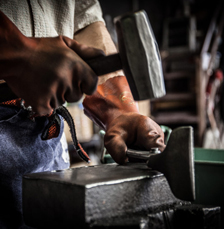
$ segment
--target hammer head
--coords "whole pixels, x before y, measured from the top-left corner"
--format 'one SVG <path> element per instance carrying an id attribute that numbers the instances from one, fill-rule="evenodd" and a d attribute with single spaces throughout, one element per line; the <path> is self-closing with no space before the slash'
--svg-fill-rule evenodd
<path id="1" fill-rule="evenodd" d="M 143 10 L 133 13 L 129 13 L 115 18 L 114 23 L 116 28 L 118 40 L 118 46 L 124 71 L 126 76 L 134 98 L 136 101 L 148 99 L 158 98 L 163 96 L 166 94 L 162 69 L 161 60 L 159 52 L 157 43 L 147 16 L 146 12 Z"/>

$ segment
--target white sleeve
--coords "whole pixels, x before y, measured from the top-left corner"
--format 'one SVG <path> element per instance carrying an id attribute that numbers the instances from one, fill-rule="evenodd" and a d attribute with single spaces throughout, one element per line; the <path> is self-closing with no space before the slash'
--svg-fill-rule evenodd
<path id="1" fill-rule="evenodd" d="M 87 26 L 92 23 L 96 22 L 101 21 L 105 23 L 103 18 L 102 11 L 101 7 L 98 1 L 99 0 L 76 0 L 75 6 L 74 31 L 75 32 Z"/>

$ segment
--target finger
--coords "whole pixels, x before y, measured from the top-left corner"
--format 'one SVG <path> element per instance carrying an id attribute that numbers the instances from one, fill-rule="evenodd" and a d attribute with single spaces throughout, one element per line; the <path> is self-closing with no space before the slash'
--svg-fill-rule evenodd
<path id="1" fill-rule="evenodd" d="M 164 134 L 159 125 L 149 118 L 145 116 L 141 116 L 142 118 L 139 122 L 138 130 L 137 143 L 139 145 L 140 145 L 146 149 L 149 150 L 152 148 L 159 148 L 161 152 L 162 151 L 165 149 L 164 138 Z"/>
<path id="2" fill-rule="evenodd" d="M 105 147 L 110 155 L 111 155 L 115 162 L 116 162 L 119 164 L 124 164 L 129 161 L 126 155 L 127 147 L 123 138 L 119 135 L 111 135 L 106 134 L 104 140 Z"/>
<path id="3" fill-rule="evenodd" d="M 58 107 L 63 105 L 65 103 L 64 96 L 60 95 L 56 95 L 58 96 L 53 96 L 50 102 L 50 105 L 52 108 L 53 109 L 59 108 Z"/>
<path id="4" fill-rule="evenodd" d="M 82 94 L 84 93 L 88 95 L 90 95 L 94 93 L 97 87 L 98 79 L 97 75 L 93 72 L 93 71 L 85 62 L 79 61 L 75 64 L 74 68 L 73 85 L 76 89 L 78 87 L 80 91 Z M 77 75 L 79 79 L 77 82 Z"/>
<path id="5" fill-rule="evenodd" d="M 76 102 L 80 100 L 82 98 L 83 94 L 81 91 L 80 86 L 80 81 L 75 81 L 77 82 L 73 83 L 73 87 L 68 87 L 64 95 L 65 100 L 68 102 Z"/>
<path id="6" fill-rule="evenodd" d="M 141 138 L 140 145 L 146 149 L 149 150 L 152 148 L 160 148 L 158 149 L 162 152 L 165 148 L 164 140 L 162 135 L 160 135 L 157 131 L 153 130 L 151 131 L 150 131 L 143 136 L 141 136 Z"/>
<path id="7" fill-rule="evenodd" d="M 28 104 L 32 107 L 32 111 L 34 112 L 36 116 L 46 116 L 52 112 L 52 107 L 50 105 L 50 101 L 48 105 L 48 103 L 45 102 L 47 101 L 40 102 L 42 101 L 39 101 L 34 103 L 30 102 L 30 103 L 28 102 L 24 104 L 27 106 L 28 106 Z"/>
<path id="8" fill-rule="evenodd" d="M 78 41 L 70 39 L 70 38 L 63 36 L 63 39 L 67 46 L 77 53 L 83 60 L 88 60 L 96 57 L 105 56 L 105 54 L 102 50 L 87 46 L 88 45 L 80 44 Z"/>
<path id="9" fill-rule="evenodd" d="M 81 91 L 86 94 L 88 95 L 92 95 L 96 90 L 98 82 L 98 77 L 94 74 L 96 73 L 89 73 L 82 81 L 80 87 Z"/>
<path id="10" fill-rule="evenodd" d="M 66 101 L 64 95 L 66 91 L 67 87 L 65 87 L 65 86 L 62 82 L 58 87 L 57 89 L 56 96 L 53 96 L 51 103 L 52 101 L 54 105 L 55 103 L 55 107 L 51 107 L 53 108 L 57 108 L 59 106 L 63 105 Z"/>

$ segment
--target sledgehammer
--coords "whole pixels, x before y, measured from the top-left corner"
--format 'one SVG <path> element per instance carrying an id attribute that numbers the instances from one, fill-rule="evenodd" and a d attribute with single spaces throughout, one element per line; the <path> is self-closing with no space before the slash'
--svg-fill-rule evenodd
<path id="1" fill-rule="evenodd" d="M 157 98 L 164 96 L 166 94 L 160 56 L 158 49 L 157 43 L 146 12 L 143 10 L 133 13 L 129 13 L 119 16 L 114 19 L 114 23 L 117 31 L 119 53 L 103 57 L 97 58 L 87 61 L 87 62 L 97 75 L 100 76 L 118 70 L 123 69 L 125 74 L 134 98 L 136 101 Z M 4 92 L 0 99 L 0 102 L 16 98 L 5 82 L 4 84 L 0 84 L 0 91 Z"/>
<path id="2" fill-rule="evenodd" d="M 158 98 L 163 96 L 166 94 L 163 75 L 160 55 L 157 43 L 146 12 L 143 10 L 133 13 L 129 13 L 119 16 L 114 19 L 114 23 L 117 31 L 119 53 L 101 58 L 101 61 L 91 60 L 93 61 L 88 62 L 97 75 L 102 75 L 116 70 L 123 69 L 125 74 L 134 98 L 137 101 L 141 100 Z"/>

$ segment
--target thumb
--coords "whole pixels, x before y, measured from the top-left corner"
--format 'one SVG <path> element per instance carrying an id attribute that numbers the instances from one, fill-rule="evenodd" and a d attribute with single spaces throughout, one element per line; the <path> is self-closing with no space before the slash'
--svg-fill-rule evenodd
<path id="1" fill-rule="evenodd" d="M 124 140 L 121 135 L 112 134 L 106 134 L 104 138 L 104 145 L 108 152 L 112 157 L 116 163 L 117 162 L 119 164 L 124 164 L 129 161 L 128 160 L 127 155 L 126 157 L 127 146 Z"/>
<path id="2" fill-rule="evenodd" d="M 88 45 L 81 44 L 77 41 L 64 36 L 63 35 L 63 39 L 67 46 L 79 55 L 83 60 L 87 60 L 102 56 L 105 56 L 105 54 L 102 50 L 87 46 Z"/>

